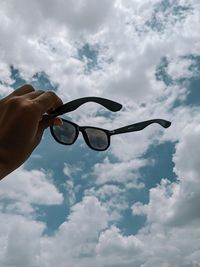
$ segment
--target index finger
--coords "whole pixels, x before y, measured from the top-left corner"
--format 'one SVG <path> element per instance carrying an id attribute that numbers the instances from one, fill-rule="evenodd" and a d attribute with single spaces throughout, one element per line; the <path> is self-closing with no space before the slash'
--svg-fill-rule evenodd
<path id="1" fill-rule="evenodd" d="M 31 92 L 34 92 L 35 90 L 33 86 L 29 84 L 26 84 L 16 89 L 11 93 L 4 98 L 7 99 L 18 96 L 22 96 L 27 94 Z"/>
<path id="2" fill-rule="evenodd" d="M 63 104 L 62 100 L 57 96 L 55 92 L 51 91 L 48 91 L 44 93 L 33 99 L 31 100 L 34 102 L 38 104 L 42 113 L 48 112 L 57 108 Z"/>

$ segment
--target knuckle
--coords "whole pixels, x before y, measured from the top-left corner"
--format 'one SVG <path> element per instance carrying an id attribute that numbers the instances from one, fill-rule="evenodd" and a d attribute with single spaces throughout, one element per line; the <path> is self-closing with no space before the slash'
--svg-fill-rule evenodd
<path id="1" fill-rule="evenodd" d="M 19 115 L 20 113 L 23 114 L 28 118 L 32 120 L 34 120 L 34 118 L 39 117 L 40 113 L 38 112 L 38 108 L 30 101 L 24 101 L 24 102 L 20 104 L 19 111 Z"/>
<path id="2" fill-rule="evenodd" d="M 7 99 L 4 104 L 4 112 L 7 112 L 4 114 L 12 114 L 12 117 L 19 120 L 24 121 L 22 120 L 29 118 L 31 122 L 32 121 L 37 118 L 39 118 L 41 114 L 40 109 L 38 106 L 34 105 L 33 101 L 21 99 L 20 97 L 14 96 L 14 97 Z"/>
<path id="3" fill-rule="evenodd" d="M 52 98 L 53 101 L 55 106 L 57 107 L 63 104 L 63 102 L 62 101 L 54 91 L 49 91 L 44 93 L 49 97 Z"/>
<path id="4" fill-rule="evenodd" d="M 32 108 L 31 104 L 26 101 L 22 102 L 20 104 L 20 110 L 22 110 L 22 111 L 27 113 L 28 112 L 32 110 Z"/>
<path id="5" fill-rule="evenodd" d="M 46 92 L 47 95 L 51 97 L 57 98 L 57 97 L 56 93 L 52 91 L 50 91 Z"/>
<path id="6" fill-rule="evenodd" d="M 20 112 L 20 111 L 25 112 L 29 112 L 27 111 L 32 110 L 32 106 L 29 101 L 23 100 L 19 97 L 13 97 L 11 98 L 7 101 L 7 105 L 8 104 L 10 110 Z"/>
<path id="7" fill-rule="evenodd" d="M 22 86 L 30 91 L 35 91 L 34 87 L 30 84 L 24 84 L 26 85 Z"/>
<path id="8" fill-rule="evenodd" d="M 41 104 L 36 101 L 31 101 L 31 105 L 30 108 L 35 115 L 38 114 L 36 115 L 41 115 L 42 111 L 42 109 Z"/>
<path id="9" fill-rule="evenodd" d="M 20 106 L 20 102 L 18 97 L 14 96 L 12 97 L 8 99 L 7 98 L 7 102 L 6 100 L 8 106 L 9 106 L 10 109 L 15 109 L 19 107 Z"/>

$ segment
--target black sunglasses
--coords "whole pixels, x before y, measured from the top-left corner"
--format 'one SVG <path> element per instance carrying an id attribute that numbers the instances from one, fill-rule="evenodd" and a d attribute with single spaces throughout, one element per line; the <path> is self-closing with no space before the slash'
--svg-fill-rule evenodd
<path id="1" fill-rule="evenodd" d="M 66 145 L 70 145 L 74 143 L 78 137 L 80 130 L 82 133 L 85 141 L 90 148 L 97 151 L 103 151 L 107 149 L 110 145 L 110 136 L 112 135 L 119 134 L 136 131 L 140 131 L 149 125 L 153 123 L 157 123 L 164 127 L 164 128 L 168 128 L 171 124 L 171 122 L 165 120 L 159 119 L 150 120 L 130 125 L 110 131 L 109 130 L 96 127 L 86 126 L 80 126 L 68 120 L 62 119 L 64 125 L 55 126 L 51 126 L 50 129 L 52 135 L 56 141 L 62 144 Z M 108 99 L 97 97 L 83 97 L 85 98 L 80 98 L 69 102 L 61 106 L 49 114 L 49 115 L 54 117 L 73 111 L 83 104 L 87 102 L 95 102 L 103 106 L 109 110 L 113 112 L 119 111 L 122 108 L 121 104 Z"/>
<path id="2" fill-rule="evenodd" d="M 161 119 L 155 119 L 141 122 L 130 125 L 110 131 L 106 129 L 96 127 L 86 126 L 80 126 L 70 121 L 63 119 L 62 118 L 63 124 L 64 125 L 58 126 L 51 126 L 50 129 L 52 135 L 58 143 L 60 143 L 66 145 L 71 145 L 75 142 L 78 137 L 79 133 L 79 131 L 82 132 L 83 137 L 87 145 L 92 149 L 98 151 L 103 151 L 107 149 L 110 145 L 110 137 L 113 135 L 131 132 L 143 130 L 142 129 L 153 123 L 157 123 L 164 127 L 164 128 L 168 128 L 171 124 L 171 122 Z"/>

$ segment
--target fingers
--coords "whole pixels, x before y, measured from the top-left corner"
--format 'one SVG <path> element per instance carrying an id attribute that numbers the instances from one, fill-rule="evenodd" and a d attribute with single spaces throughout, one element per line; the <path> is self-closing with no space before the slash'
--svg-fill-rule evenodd
<path id="1" fill-rule="evenodd" d="M 62 100 L 53 92 L 52 91 L 48 91 L 46 92 L 42 90 L 35 90 L 32 86 L 32 85 L 27 84 L 17 89 L 8 96 L 7 97 L 7 98 L 11 98 L 15 96 L 20 97 L 20 98 L 26 100 L 24 99 L 32 100 L 32 103 L 37 103 L 37 110 L 38 110 L 40 114 L 49 113 L 63 104 Z"/>
<path id="2" fill-rule="evenodd" d="M 38 95 L 36 98 L 35 98 L 31 100 L 37 103 L 40 108 L 42 114 L 46 112 L 50 112 L 52 111 L 63 104 L 62 100 L 53 92 L 51 91 L 49 91 Z"/>
<path id="3" fill-rule="evenodd" d="M 32 85 L 27 84 L 17 89 L 10 94 L 10 96 L 21 96 L 28 93 L 32 92 L 36 91 L 35 90 Z"/>
<path id="4" fill-rule="evenodd" d="M 35 91 L 28 93 L 25 95 L 23 96 L 27 99 L 31 99 L 30 100 L 35 98 L 39 96 L 44 93 L 46 92 L 42 90 L 35 90 Z"/>
<path id="5" fill-rule="evenodd" d="M 21 97 L 23 97 L 27 99 L 32 100 L 39 97 L 40 96 L 43 94 L 48 93 L 42 90 L 35 90 L 35 91 L 28 93 Z M 55 100 L 53 101 L 56 103 L 47 110 L 45 112 L 49 113 L 64 103 L 62 101 L 54 92 L 49 91 L 50 95 L 56 96 L 54 98 Z M 36 103 L 40 102 L 40 98 L 39 101 L 38 100 L 37 98 L 35 101 Z M 46 99 L 46 96 L 45 97 Z"/>

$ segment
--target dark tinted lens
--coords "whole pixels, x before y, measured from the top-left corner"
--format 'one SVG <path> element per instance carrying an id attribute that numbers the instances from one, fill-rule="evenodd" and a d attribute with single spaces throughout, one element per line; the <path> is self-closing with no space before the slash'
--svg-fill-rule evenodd
<path id="1" fill-rule="evenodd" d="M 90 145 L 95 149 L 99 150 L 103 150 L 107 148 L 108 146 L 108 139 L 107 134 L 103 131 L 98 129 L 90 128 L 86 128 L 85 130 L 89 140 Z"/>
<path id="2" fill-rule="evenodd" d="M 59 126 L 53 126 L 53 130 L 54 134 L 59 141 L 66 144 L 71 144 L 73 143 L 75 138 L 76 138 L 76 127 L 70 123 L 63 121 L 63 125 Z"/>

